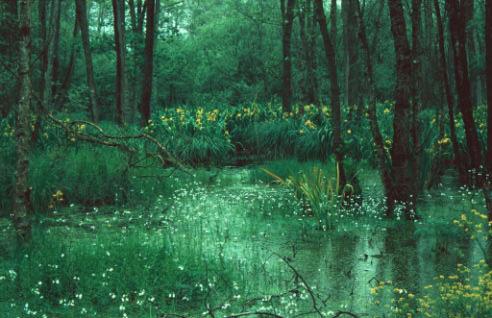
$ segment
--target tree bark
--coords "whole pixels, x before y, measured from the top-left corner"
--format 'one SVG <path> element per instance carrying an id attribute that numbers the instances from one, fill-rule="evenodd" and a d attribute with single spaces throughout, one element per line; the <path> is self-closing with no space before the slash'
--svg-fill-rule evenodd
<path id="1" fill-rule="evenodd" d="M 330 77 L 332 116 L 333 132 L 333 147 L 339 173 L 339 181 L 340 189 L 344 188 L 347 182 L 346 177 L 343 160 L 344 156 L 343 149 L 343 142 L 341 136 L 341 119 L 340 96 L 337 71 L 336 66 L 335 50 L 330 37 L 327 27 L 327 22 L 323 7 L 323 0 L 315 0 L 315 5 L 319 26 L 323 41 L 328 66 L 328 70 Z"/>
<path id="2" fill-rule="evenodd" d="M 486 197 L 489 223 L 492 221 L 492 200 L 490 200 L 490 188 L 492 172 L 492 0 L 486 0 L 485 7 L 486 7 L 485 20 L 486 27 L 485 28 L 486 40 L 485 38 L 486 46 L 486 76 L 487 98 L 487 146 L 487 162 L 488 180 L 487 185 L 489 186 L 488 193 Z"/>
<path id="3" fill-rule="evenodd" d="M 393 193 L 393 180 L 391 168 L 391 161 L 385 149 L 382 135 L 379 127 L 376 109 L 376 88 L 373 65 L 371 50 L 367 38 L 365 23 L 364 23 L 360 6 L 359 0 L 356 0 L 356 16 L 359 27 L 359 39 L 365 55 L 365 60 L 370 99 L 368 107 L 368 115 L 371 128 L 371 131 L 375 146 L 380 175 L 384 188 L 385 195 L 387 202 L 387 214 L 392 216 L 394 207 Z M 379 0 L 381 3 L 379 10 L 377 14 L 381 14 L 384 7 L 384 0 Z"/>
<path id="4" fill-rule="evenodd" d="M 299 10 L 299 28 L 302 46 L 303 50 L 302 55 L 304 62 L 303 98 L 304 103 L 318 105 L 317 96 L 317 83 L 315 71 L 315 41 L 313 23 L 313 11 L 312 0 L 305 0 Z"/>
<path id="5" fill-rule="evenodd" d="M 90 44 L 88 22 L 87 13 L 86 0 L 76 0 L 76 4 L 77 18 L 78 19 L 81 32 L 82 43 L 84 54 L 86 69 L 87 84 L 89 91 L 89 102 L 88 109 L 91 119 L 96 122 L 98 121 L 98 115 L 99 111 L 98 107 L 97 98 L 96 87 L 94 77 L 94 72 Z"/>
<path id="6" fill-rule="evenodd" d="M 282 78 L 283 82 L 282 89 L 282 106 L 284 112 L 291 112 L 292 86 L 292 77 L 291 44 L 291 38 L 293 26 L 293 20 L 294 12 L 295 0 L 280 0 L 281 4 L 282 30 L 283 61 L 283 73 Z"/>
<path id="7" fill-rule="evenodd" d="M 60 86 L 57 90 L 55 97 L 55 108 L 60 109 L 66 97 L 71 81 L 75 65 L 77 50 L 77 37 L 79 33 L 80 27 L 79 29 L 78 19 L 76 18 L 74 22 L 74 26 L 72 34 L 72 41 L 70 51 L 70 55 L 69 60 L 65 74 L 62 82 Z"/>
<path id="8" fill-rule="evenodd" d="M 412 53 L 410 49 L 407 37 L 407 30 L 401 0 L 388 0 L 391 22 L 391 29 L 393 36 L 396 59 L 395 109 L 393 127 L 394 131 L 393 140 L 393 145 L 391 150 L 392 164 L 392 170 L 394 177 L 393 191 L 389 200 L 393 200 L 397 204 L 402 205 L 406 218 L 411 220 L 415 218 L 415 205 L 416 201 L 415 192 L 415 176 L 412 163 L 413 153 L 414 147 L 412 137 L 412 106 L 410 101 L 412 81 Z"/>
<path id="9" fill-rule="evenodd" d="M 16 124 L 15 128 L 16 142 L 16 161 L 14 203 L 12 218 L 19 243 L 24 244 L 30 241 L 31 235 L 31 224 L 29 218 L 29 213 L 30 191 L 28 183 L 29 157 L 30 140 L 29 136 L 30 128 L 31 86 L 30 69 L 30 58 L 31 52 L 30 43 L 31 39 L 30 10 L 30 0 L 19 0 L 19 30 L 20 40 L 19 59 L 20 97 L 16 114 Z"/>
<path id="10" fill-rule="evenodd" d="M 440 59 L 440 73 L 446 98 L 449 120 L 450 139 L 452 143 L 454 156 L 454 161 L 462 182 L 466 182 L 466 169 L 463 165 L 463 161 L 461 157 L 461 153 L 458 140 L 456 133 L 454 111 L 455 104 L 450 85 L 447 68 L 447 62 L 445 50 L 445 45 L 443 21 L 442 19 L 441 12 L 438 0 L 434 0 L 434 8 L 436 16 L 437 29 L 438 33 L 438 43 Z"/>
<path id="11" fill-rule="evenodd" d="M 116 56 L 115 100 L 116 110 L 116 119 L 119 125 L 123 125 L 125 121 L 125 113 L 128 109 L 126 94 L 127 94 L 126 67 L 126 50 L 124 16 L 124 0 L 112 0 L 114 19 L 114 33 Z"/>
<path id="12" fill-rule="evenodd" d="M 147 12 L 146 31 L 144 58 L 143 80 L 143 84 L 141 105 L 142 127 L 146 126 L 150 120 L 151 112 L 151 104 L 150 106 L 152 91 L 153 65 L 155 27 L 155 23 L 154 19 L 155 15 L 155 0 L 147 0 L 146 3 Z"/>
<path id="13" fill-rule="evenodd" d="M 455 81 L 459 104 L 459 108 L 462 113 L 468 150 L 470 157 L 470 168 L 476 172 L 480 169 L 482 156 L 476 126 L 474 121 L 472 104 L 471 87 L 469 78 L 468 61 L 466 46 L 466 27 L 468 19 L 466 7 L 469 0 L 462 0 L 458 5 L 458 0 L 446 0 L 446 6 L 449 16 L 449 24 L 454 57 L 455 75 Z"/>

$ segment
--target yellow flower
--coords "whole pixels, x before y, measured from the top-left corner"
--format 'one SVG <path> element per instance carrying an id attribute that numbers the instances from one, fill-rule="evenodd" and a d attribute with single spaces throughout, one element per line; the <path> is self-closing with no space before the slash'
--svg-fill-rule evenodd
<path id="1" fill-rule="evenodd" d="M 305 126 L 309 128 L 310 129 L 315 129 L 316 127 L 316 126 L 312 121 L 308 119 L 308 120 L 305 121 Z"/>
<path id="2" fill-rule="evenodd" d="M 383 112 L 384 114 L 388 114 L 392 111 L 388 108 L 385 108 Z"/>

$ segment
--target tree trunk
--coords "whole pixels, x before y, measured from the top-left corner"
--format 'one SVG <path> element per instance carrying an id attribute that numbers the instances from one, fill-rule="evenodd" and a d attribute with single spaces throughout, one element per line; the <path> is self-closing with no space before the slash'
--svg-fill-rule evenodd
<path id="1" fill-rule="evenodd" d="M 462 182 L 466 182 L 466 169 L 463 165 L 463 161 L 461 157 L 461 153 L 458 140 L 456 133 L 454 111 L 455 104 L 450 85 L 447 68 L 447 63 L 445 49 L 444 29 L 439 2 L 438 0 L 434 0 L 434 8 L 436 17 L 438 36 L 438 41 L 440 60 L 440 74 L 442 79 L 444 91 L 446 98 L 449 120 L 450 139 L 452 143 L 454 155 L 454 161 Z"/>
<path id="2" fill-rule="evenodd" d="M 46 30 L 46 38 L 45 51 L 46 55 L 45 60 L 46 66 L 44 74 L 43 87 L 42 86 L 43 92 L 42 94 L 44 107 L 51 109 L 52 97 L 52 89 L 53 67 L 54 58 L 55 42 L 56 33 L 58 32 L 56 29 L 56 24 L 60 17 L 60 0 L 53 0 L 52 5 L 50 11 L 48 22 Z"/>
<path id="3" fill-rule="evenodd" d="M 282 77 L 283 81 L 282 90 L 282 106 L 284 112 L 291 112 L 292 86 L 292 72 L 291 49 L 291 35 L 292 35 L 295 0 L 281 0 L 282 33 L 283 55 L 283 73 Z M 284 2 L 287 1 L 287 4 Z"/>
<path id="4" fill-rule="evenodd" d="M 89 33 L 87 13 L 86 0 L 76 0 L 76 4 L 77 18 L 78 19 L 81 32 L 82 43 L 84 54 L 86 67 L 86 71 L 87 83 L 89 91 L 89 104 L 88 109 L 90 116 L 93 121 L 98 121 L 98 112 L 99 112 L 97 100 L 96 87 L 94 78 L 94 74 L 92 58 L 90 46 Z"/>
<path id="5" fill-rule="evenodd" d="M 365 24 L 361 12 L 359 0 L 356 0 L 356 12 L 355 12 L 359 26 L 359 39 L 365 55 L 365 60 L 370 99 L 368 107 L 368 115 L 371 128 L 371 131 L 375 146 L 380 175 L 384 188 L 387 206 L 387 214 L 392 216 L 394 207 L 393 193 L 393 180 L 390 159 L 384 147 L 384 143 L 378 122 L 376 108 L 376 97 L 375 93 L 376 89 L 372 57 L 371 50 L 368 43 Z M 379 10 L 376 14 L 381 15 L 384 7 L 384 0 L 379 0 L 381 3 Z"/>
<path id="6" fill-rule="evenodd" d="M 18 241 L 22 244 L 29 242 L 31 235 L 31 224 L 29 219 L 30 191 L 28 183 L 29 157 L 30 140 L 29 136 L 30 128 L 31 85 L 30 70 L 30 54 L 31 28 L 29 15 L 30 15 L 30 0 L 19 0 L 19 29 L 20 41 L 19 60 L 20 98 L 16 114 L 16 124 L 15 128 L 16 142 L 16 161 L 14 203 L 12 218 L 14 226 L 16 230 Z"/>
<path id="7" fill-rule="evenodd" d="M 393 126 L 394 130 L 393 140 L 393 144 L 391 152 L 392 162 L 392 170 L 394 177 L 393 191 L 389 200 L 393 200 L 397 204 L 402 204 L 407 219 L 415 219 L 415 177 L 412 162 L 414 146 L 412 140 L 412 106 L 410 102 L 410 98 L 412 89 L 412 53 L 410 49 L 407 37 L 407 30 L 401 0 L 388 0 L 391 22 L 391 30 L 393 35 L 396 58 L 396 75 L 397 77 L 395 91 L 395 109 Z"/>
<path id="8" fill-rule="evenodd" d="M 150 106 L 152 91 L 153 65 L 154 46 L 155 28 L 155 23 L 154 19 L 155 15 L 155 0 L 147 0 L 146 5 L 147 15 L 146 28 L 146 32 L 144 56 L 143 83 L 141 106 L 141 111 L 142 121 L 141 123 L 142 127 L 146 126 L 150 120 L 151 112 L 151 104 Z"/>
<path id="9" fill-rule="evenodd" d="M 124 0 L 112 0 L 114 19 L 114 33 L 116 56 L 116 76 L 115 93 L 116 115 L 116 119 L 119 125 L 123 125 L 125 121 L 125 113 L 127 110 L 127 101 L 126 97 L 127 91 L 126 73 L 125 75 L 126 67 L 126 45 L 125 41 L 124 8 Z"/>
<path id="10" fill-rule="evenodd" d="M 299 22 L 300 26 L 299 28 L 302 46 L 302 55 L 304 62 L 303 98 L 304 103 L 318 105 L 317 96 L 317 82 L 315 72 L 315 40 L 313 26 L 313 11 L 312 0 L 305 0 L 302 7 L 299 8 Z"/>
<path id="11" fill-rule="evenodd" d="M 488 177 L 489 179 L 487 183 L 489 187 L 488 191 L 490 192 L 490 188 L 492 172 L 492 0 L 486 0 L 485 6 L 486 10 L 485 18 L 486 28 L 485 32 L 486 36 L 485 43 L 486 41 L 486 74 L 487 96 L 487 110 L 488 114 L 487 119 L 487 165 Z M 492 201 L 487 199 L 487 205 L 489 222 L 492 222 Z M 490 198 L 490 195 L 487 196 Z"/>
<path id="12" fill-rule="evenodd" d="M 76 18 L 74 22 L 74 26 L 72 36 L 72 41 L 70 51 L 70 56 L 66 71 L 62 82 L 60 86 L 57 90 L 55 98 L 55 108 L 60 109 L 66 97 L 71 81 L 73 73 L 75 66 L 77 50 L 77 38 L 80 28 L 79 29 L 78 19 Z"/>
<path id="13" fill-rule="evenodd" d="M 462 7 L 467 5 L 468 0 L 464 0 L 459 5 L 457 0 L 446 0 L 446 6 L 449 16 L 449 25 L 450 29 L 452 46 L 454 55 L 455 77 L 456 89 L 459 102 L 459 107 L 463 117 L 464 126 L 467 145 L 470 156 L 470 169 L 477 173 L 481 165 L 481 151 L 476 127 L 473 116 L 471 89 L 469 75 L 466 45 L 466 27 L 468 18 L 466 12 Z"/>
<path id="14" fill-rule="evenodd" d="M 421 0 L 412 0 L 411 26 L 412 30 L 412 46 L 411 50 L 412 56 L 412 68 L 411 72 L 412 76 L 411 87 L 412 120 L 412 136 L 414 148 L 412 161 L 413 169 L 413 173 L 417 176 L 414 184 L 415 188 L 413 193 L 418 194 L 421 188 L 421 183 L 424 179 L 426 177 L 421 175 L 420 166 L 421 157 L 419 155 L 422 150 L 420 145 L 419 134 L 420 129 L 419 116 L 422 100 L 421 95 L 422 85 L 421 66 L 422 62 L 421 55 L 421 42 L 420 38 L 421 34 Z"/>
<path id="15" fill-rule="evenodd" d="M 335 50 L 328 32 L 326 18 L 323 7 L 323 0 L 315 0 L 315 6 L 319 25 L 324 45 L 330 78 L 331 96 L 333 135 L 333 147 L 339 173 L 339 179 L 340 189 L 344 188 L 347 181 L 343 161 L 344 156 L 343 151 L 343 144 L 341 136 L 341 119 L 340 96 L 337 72 L 336 65 Z"/>

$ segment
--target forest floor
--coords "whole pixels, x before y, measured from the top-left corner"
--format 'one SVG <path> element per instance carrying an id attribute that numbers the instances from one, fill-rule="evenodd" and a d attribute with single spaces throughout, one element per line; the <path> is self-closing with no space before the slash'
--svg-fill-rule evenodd
<path id="1" fill-rule="evenodd" d="M 166 313 L 197 317 L 209 315 L 221 317 L 243 312 L 266 311 L 285 317 L 300 315 L 317 317 L 321 311 L 327 318 L 344 311 L 360 315 L 378 316 L 388 310 L 392 297 L 385 296 L 375 299 L 374 290 L 380 282 L 391 281 L 395 286 L 418 294 L 438 277 L 451 275 L 460 263 L 471 267 L 481 259 L 480 250 L 468 239 L 462 239 L 450 224 L 464 212 L 481 206 L 481 197 L 472 191 L 445 186 L 423 196 L 419 209 L 423 220 L 411 224 L 385 220 L 381 208 L 381 189 L 376 171 L 364 171 L 361 176 L 364 200 L 359 209 L 339 214 L 329 229 L 321 230 L 312 217 L 306 216 L 301 205 L 289 190 L 267 183 L 259 173 L 258 166 L 251 167 L 196 170 L 193 177 L 172 176 L 176 185 L 170 197 L 158 196 L 154 203 L 134 210 L 106 206 L 85 210 L 77 206 L 66 206 L 39 218 L 33 237 L 33 248 L 20 256 L 14 249 L 12 229 L 7 219 L 1 219 L 0 262 L 0 311 L 3 317 L 166 317 Z"/>

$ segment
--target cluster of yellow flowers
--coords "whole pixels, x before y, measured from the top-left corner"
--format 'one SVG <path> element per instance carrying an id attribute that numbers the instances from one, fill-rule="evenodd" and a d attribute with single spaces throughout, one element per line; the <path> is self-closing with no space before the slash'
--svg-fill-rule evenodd
<path id="1" fill-rule="evenodd" d="M 64 200 L 64 194 L 61 190 L 57 190 L 56 192 L 52 194 L 51 201 L 49 205 L 47 206 L 51 209 L 54 208 L 57 203 L 62 203 Z"/>
<path id="2" fill-rule="evenodd" d="M 443 146 L 450 144 L 451 141 L 449 137 L 445 136 L 443 138 L 438 140 L 437 143 L 438 145 Z"/>

